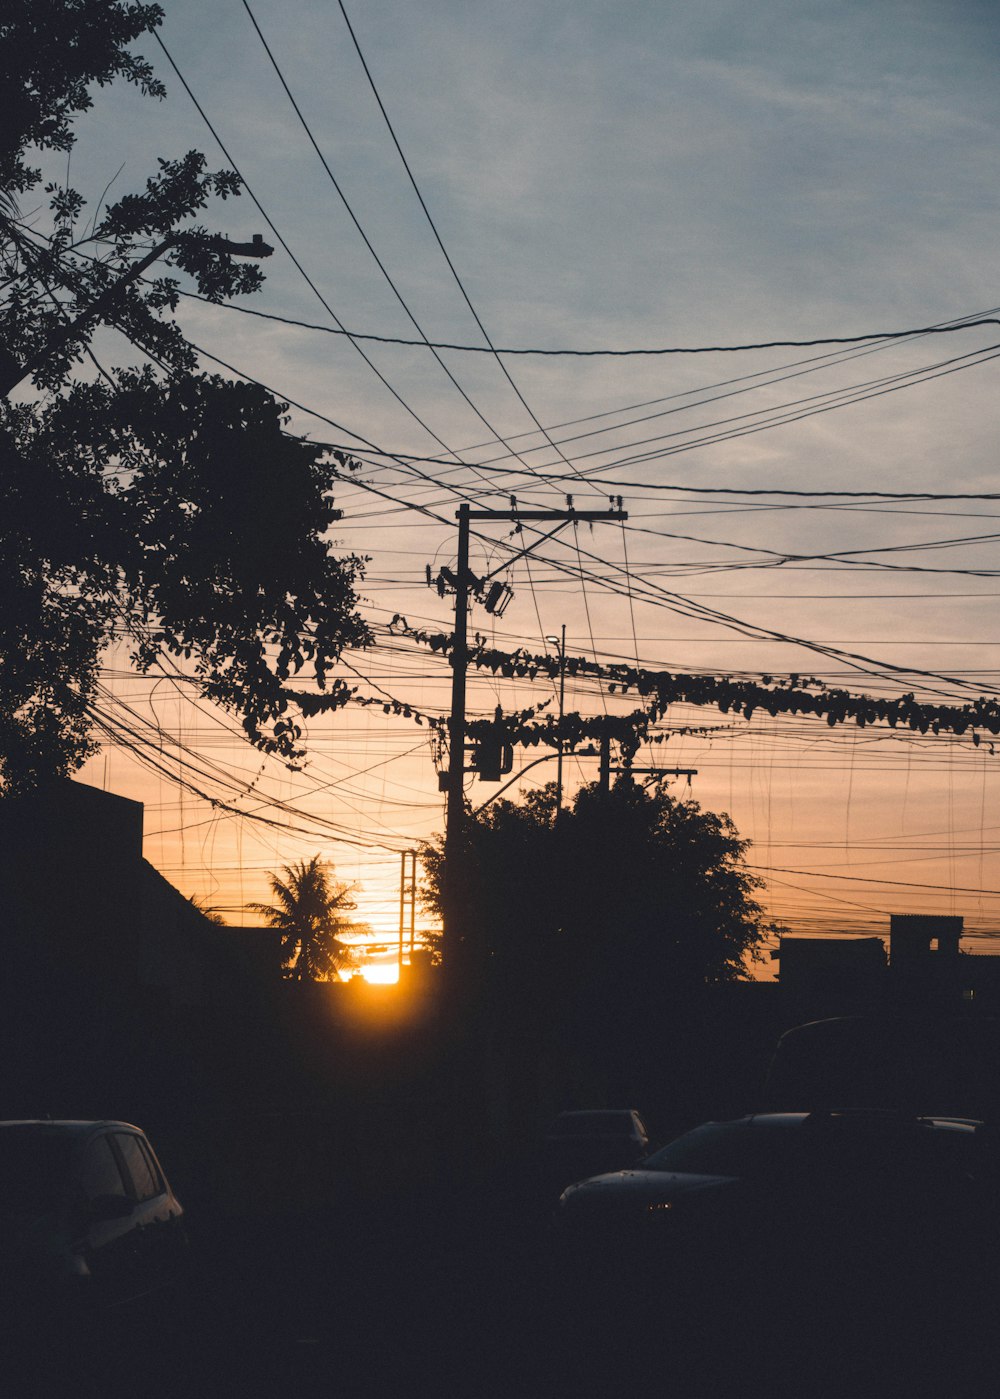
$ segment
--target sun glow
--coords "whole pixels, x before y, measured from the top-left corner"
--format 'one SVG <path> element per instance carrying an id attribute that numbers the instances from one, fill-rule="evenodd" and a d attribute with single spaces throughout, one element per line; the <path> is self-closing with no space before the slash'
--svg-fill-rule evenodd
<path id="1" fill-rule="evenodd" d="M 399 976 L 398 962 L 394 961 L 370 961 L 363 965 L 360 970 L 365 980 L 372 984 L 398 984 Z"/>

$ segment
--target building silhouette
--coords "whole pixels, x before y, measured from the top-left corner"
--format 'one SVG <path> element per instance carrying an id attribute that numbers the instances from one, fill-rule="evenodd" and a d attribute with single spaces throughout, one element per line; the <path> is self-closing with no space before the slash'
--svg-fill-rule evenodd
<path id="1" fill-rule="evenodd" d="M 931 1003 L 944 1006 L 973 1002 L 990 1012 L 1000 1008 L 1000 957 L 966 952 L 961 946 L 965 924 L 961 916 L 890 914 L 888 937 L 782 937 L 775 958 L 781 962 L 778 981 L 784 999 L 802 1004 L 804 1013 L 841 1013 L 874 1008 L 879 1005 Z"/>

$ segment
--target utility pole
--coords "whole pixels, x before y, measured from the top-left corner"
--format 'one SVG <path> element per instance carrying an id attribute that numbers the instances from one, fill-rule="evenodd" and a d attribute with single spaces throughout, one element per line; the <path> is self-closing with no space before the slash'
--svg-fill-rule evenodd
<path id="1" fill-rule="evenodd" d="M 453 584 L 455 599 L 455 623 L 450 661 L 453 669 L 451 704 L 444 851 L 446 878 L 443 903 L 443 962 L 446 969 L 461 953 L 463 942 L 461 895 L 461 869 L 464 853 L 466 827 L 464 801 L 466 706 L 466 679 L 468 663 L 468 608 L 472 585 L 479 591 L 492 575 L 476 579 L 469 571 L 470 524 L 472 520 L 517 523 L 525 521 L 553 523 L 555 528 L 521 550 L 501 566 L 505 569 L 570 523 L 627 520 L 618 497 L 618 508 L 604 511 L 576 511 L 567 498 L 567 509 L 560 511 L 544 511 L 513 509 L 505 511 L 475 510 L 463 502 L 457 513 L 458 529 L 457 563 Z"/>
<path id="2" fill-rule="evenodd" d="M 416 871 L 417 851 L 401 851 L 401 869 L 399 915 L 398 968 L 398 978 L 401 983 L 403 977 L 405 924 L 406 907 L 409 903 L 409 950 L 412 961 L 415 939 L 415 906 L 417 875 Z M 408 861 L 410 871 L 408 884 Z"/>
<path id="3" fill-rule="evenodd" d="M 564 740 L 562 730 L 564 714 L 566 641 L 566 627 L 564 623 L 561 628 L 561 639 L 554 636 L 546 636 L 545 640 L 556 645 L 559 657 L 559 689 L 557 786 L 555 820 L 558 822 L 562 806 Z"/>
<path id="4" fill-rule="evenodd" d="M 449 728 L 449 755 L 445 835 L 446 905 L 444 912 L 445 946 L 456 938 L 447 936 L 458 922 L 458 911 L 453 894 L 458 882 L 454 874 L 454 862 L 462 838 L 464 823 L 464 773 L 465 751 L 466 690 L 468 657 L 467 630 L 470 580 L 468 563 L 471 508 L 466 502 L 459 507 L 457 518 L 459 526 L 456 577 L 454 635 L 450 661 L 453 671 Z"/>
<path id="5" fill-rule="evenodd" d="M 401 984 L 403 977 L 404 922 L 406 877 L 407 865 L 407 852 L 403 851 L 401 855 L 401 868 L 399 914 L 398 963 L 397 961 L 398 975 L 397 979 Z"/>
<path id="6" fill-rule="evenodd" d="M 610 758 L 610 734 L 605 731 L 600 736 L 600 743 L 599 790 L 602 795 L 606 795 L 610 789 L 610 775 L 611 771 Z"/>
<path id="7" fill-rule="evenodd" d="M 411 861 L 410 904 L 409 929 L 409 950 L 412 964 L 415 942 L 415 913 L 417 882 L 417 850 L 410 851 Z"/>

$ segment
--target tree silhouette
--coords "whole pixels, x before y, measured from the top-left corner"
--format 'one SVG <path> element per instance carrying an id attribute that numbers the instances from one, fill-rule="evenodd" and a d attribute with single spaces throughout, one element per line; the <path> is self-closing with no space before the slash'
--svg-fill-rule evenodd
<path id="1" fill-rule="evenodd" d="M 163 21 L 161 7 L 114 0 L 7 0 L 0 14 L 0 74 L 5 120 L 0 127 L 0 475 L 5 485 L 0 540 L 0 794 L 14 794 L 76 769 L 93 750 L 100 660 L 110 643 L 123 640 L 138 668 L 182 665 L 202 696 L 237 714 L 250 741 L 291 761 L 300 753 L 293 675 L 308 681 L 311 707 L 337 708 L 351 691 L 328 676 L 342 649 L 370 639 L 353 594 L 363 561 L 330 555 L 328 533 L 340 516 L 328 493 L 347 460 L 289 435 L 285 406 L 264 389 L 200 372 L 196 353 L 174 317 L 182 283 L 211 302 L 256 290 L 263 278 L 257 263 L 239 260 L 250 244 L 233 244 L 192 221 L 209 202 L 237 197 L 241 181 L 232 171 L 209 172 L 199 152 L 160 161 L 144 187 L 97 208 L 89 225 L 79 192 L 49 183 L 50 232 L 22 224 L 18 215 L 44 178 L 26 159 L 33 151 L 70 151 L 73 119 L 91 105 L 91 89 L 121 77 L 156 99 L 166 92 L 147 61 L 129 52 L 128 44 Z M 92 342 L 101 328 L 100 361 Z"/>
<path id="2" fill-rule="evenodd" d="M 218 909 L 211 905 L 207 898 L 196 894 L 188 895 L 188 902 L 208 921 L 218 926 L 227 926 L 225 919 Z"/>
<path id="3" fill-rule="evenodd" d="M 275 904 L 252 903 L 249 908 L 264 916 L 269 926 L 279 931 L 286 976 L 298 981 L 325 981 L 356 965 L 356 954 L 338 936 L 350 923 L 342 915 L 356 908 L 351 885 L 331 880 L 329 868 L 317 856 L 283 867 L 283 879 L 274 874 L 269 879 Z"/>
<path id="4" fill-rule="evenodd" d="M 657 995 L 707 983 L 742 979 L 771 929 L 753 895 L 761 883 L 744 866 L 746 846 L 727 815 L 703 811 L 697 803 L 676 801 L 663 787 L 642 788 L 625 779 L 605 793 L 595 784 L 584 786 L 556 823 L 554 783 L 519 802 L 500 801 L 467 818 L 465 849 L 458 875 L 469 955 L 497 981 L 558 988 L 564 996 L 599 988 L 602 999 L 640 1004 Z M 423 849 L 428 905 L 440 912 L 445 868 L 443 840 Z"/>

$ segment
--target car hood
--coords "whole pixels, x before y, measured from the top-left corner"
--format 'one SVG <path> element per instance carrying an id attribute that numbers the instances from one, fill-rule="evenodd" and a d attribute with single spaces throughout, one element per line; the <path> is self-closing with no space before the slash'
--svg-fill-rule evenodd
<path id="1" fill-rule="evenodd" d="M 589 1205 L 600 1206 L 603 1202 L 639 1205 L 653 1203 L 667 1203 L 702 1192 L 730 1189 L 740 1184 L 739 1180 L 729 1176 L 674 1173 L 637 1168 L 603 1174 L 580 1182 L 568 1188 L 561 1200 L 566 1208 L 579 1208 Z"/>

